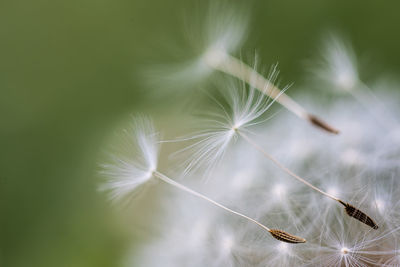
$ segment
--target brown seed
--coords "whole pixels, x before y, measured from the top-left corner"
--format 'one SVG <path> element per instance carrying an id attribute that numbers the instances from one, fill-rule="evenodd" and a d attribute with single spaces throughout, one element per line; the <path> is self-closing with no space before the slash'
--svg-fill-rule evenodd
<path id="1" fill-rule="evenodd" d="M 345 210 L 348 215 L 354 218 L 367 225 L 376 230 L 376 229 L 380 228 L 378 226 L 370 217 L 360 210 L 356 208 L 348 203 L 342 202 L 344 201 L 339 201 L 341 204 L 345 206 Z"/>
<path id="2" fill-rule="evenodd" d="M 311 114 L 309 114 L 308 117 L 309 121 L 316 126 L 321 128 L 324 129 L 324 130 L 334 134 L 339 134 L 339 130 L 336 129 L 329 125 L 328 124 L 317 117 Z"/>
<path id="3" fill-rule="evenodd" d="M 304 238 L 298 237 L 290 234 L 281 230 L 275 229 L 270 229 L 270 234 L 276 239 L 284 242 L 296 244 L 297 243 L 305 243 L 306 241 Z"/>

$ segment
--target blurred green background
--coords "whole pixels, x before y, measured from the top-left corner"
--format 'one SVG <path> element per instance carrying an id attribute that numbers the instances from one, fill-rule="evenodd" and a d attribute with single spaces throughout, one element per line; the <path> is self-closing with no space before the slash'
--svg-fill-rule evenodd
<path id="1" fill-rule="evenodd" d="M 0 166 L 0 267 L 53 266 L 118 266 L 136 236 L 131 234 L 129 225 L 96 189 L 99 180 L 98 167 L 105 144 L 118 123 L 129 114 L 139 111 L 148 112 L 160 117 L 162 113 L 168 113 L 168 105 L 172 102 L 150 98 L 145 93 L 147 89 L 139 74 L 151 63 L 168 61 L 173 56 L 168 48 L 185 41 L 183 18 L 200 6 L 207 5 L 206 1 L 148 0 L 71 0 L 67 1 L 49 0 L 1 0 L 0 5 L 0 138 L 1 145 Z M 326 30 L 335 29 L 349 37 L 358 53 L 371 55 L 375 71 L 400 73 L 400 16 L 400 1 L 306 0 L 302 1 L 270 0 L 248 1 L 253 11 L 249 37 L 242 50 L 249 52 L 256 50 L 262 63 L 268 66 L 278 61 L 284 82 L 298 82 L 304 78 L 303 60 L 313 56 L 321 36 Z M 141 210 L 136 208 L 135 216 L 140 216 Z"/>

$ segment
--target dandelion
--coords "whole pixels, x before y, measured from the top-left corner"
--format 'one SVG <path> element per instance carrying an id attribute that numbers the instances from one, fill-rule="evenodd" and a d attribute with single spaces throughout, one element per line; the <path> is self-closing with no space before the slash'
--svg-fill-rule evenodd
<path id="1" fill-rule="evenodd" d="M 216 121 L 214 127 L 216 130 L 207 132 L 203 132 L 194 136 L 193 139 L 201 139 L 189 147 L 189 149 L 194 149 L 200 153 L 194 153 L 194 157 L 189 160 L 187 170 L 192 168 L 195 165 L 204 160 L 208 163 L 210 158 L 209 153 L 212 153 L 211 157 L 213 161 L 217 161 L 223 156 L 226 149 L 231 140 L 237 136 L 239 136 L 255 149 L 281 169 L 292 177 L 321 194 L 336 201 L 344 206 L 346 214 L 375 229 L 378 229 L 378 225 L 365 213 L 346 202 L 333 195 L 326 192 L 315 186 L 286 167 L 275 158 L 268 153 L 251 138 L 250 139 L 248 127 L 261 123 L 256 121 L 270 108 L 274 101 L 268 101 L 263 94 L 257 93 L 254 88 L 238 87 L 236 91 L 241 93 L 232 93 L 236 90 L 229 90 L 227 101 L 232 114 L 228 114 L 221 104 L 220 106 L 225 114 L 220 121 Z"/>
<path id="2" fill-rule="evenodd" d="M 106 164 L 104 173 L 111 178 L 102 188 L 111 192 L 111 199 L 118 200 L 125 197 L 130 194 L 135 192 L 138 188 L 147 184 L 151 179 L 156 178 L 174 187 L 206 201 L 230 213 L 243 218 L 257 225 L 270 233 L 276 239 L 284 242 L 293 243 L 303 243 L 307 241 L 300 237 L 295 236 L 278 229 L 271 229 L 259 222 L 243 214 L 233 210 L 173 180 L 159 171 L 157 169 L 159 145 L 158 136 L 150 120 L 140 117 L 134 121 L 134 131 L 131 137 L 134 141 L 138 153 L 135 158 L 130 159 L 114 157 L 115 164 Z"/>
<path id="3" fill-rule="evenodd" d="M 142 190 L 156 183 L 163 183 L 174 192 L 178 189 L 187 193 L 163 195 L 163 215 L 152 219 L 147 225 L 158 226 L 157 236 L 134 243 L 134 252 L 130 252 L 128 266 L 261 266 L 400 266 L 400 250 L 398 242 L 400 237 L 399 187 L 400 126 L 393 114 L 399 113 L 395 92 L 378 93 L 371 90 L 380 87 L 368 85 L 361 77 L 356 54 L 348 43 L 336 37 L 328 39 L 321 62 L 313 65 L 315 74 L 326 84 L 319 82 L 318 87 L 329 87 L 354 97 L 343 98 L 329 106 L 329 112 L 325 103 L 315 110 L 319 117 L 330 116 L 343 134 L 333 140 L 330 136 L 308 130 L 304 120 L 328 132 L 337 134 L 338 130 L 322 121 L 286 94 L 287 87 L 278 86 L 276 79 L 278 73 L 276 65 L 267 76 L 259 70 L 256 58 L 253 66 L 237 54 L 246 38 L 248 19 L 245 12 L 237 12 L 230 3 L 214 1 L 199 22 L 200 26 L 190 29 L 196 53 L 188 61 L 160 68 L 168 82 L 163 87 L 186 87 L 222 75 L 224 86 L 219 92 L 223 97 L 215 96 L 217 112 L 210 111 L 197 126 L 201 131 L 180 140 L 191 143 L 178 153 L 184 156 L 182 176 L 186 179 L 184 183 L 172 178 L 160 169 L 158 161 L 161 139 L 149 119 L 142 117 L 135 118 L 132 129 L 124 132 L 128 143 L 105 164 L 103 173 L 108 179 L 100 188 L 107 191 L 112 201 L 128 201 Z M 275 101 L 292 113 L 266 114 Z M 397 83 L 388 85 L 384 79 L 380 86 L 386 89 L 398 87 Z M 313 101 L 313 95 L 305 95 L 305 100 L 318 105 L 320 101 Z M 293 232 L 308 238 L 306 243 L 305 239 L 291 234 Z M 186 117 L 176 114 L 180 123 Z M 267 141 L 270 145 L 267 150 L 262 143 Z M 256 132 L 268 133 L 257 137 Z M 207 184 L 200 178 L 208 177 Z M 343 219 L 343 214 L 354 219 Z M 293 178 L 305 185 L 293 182 Z M 182 48 L 180 56 L 186 53 Z"/>
<path id="4" fill-rule="evenodd" d="M 258 130 L 268 132 L 268 141 L 276 143 L 280 140 L 278 158 L 289 162 L 306 177 L 310 177 L 309 182 L 333 196 L 347 200 L 366 210 L 374 217 L 378 217 L 379 231 L 368 228 L 361 232 L 358 220 L 342 220 L 343 212 L 328 197 L 322 202 L 319 196 L 291 182 L 292 176 L 282 176 L 279 168 L 269 168 L 262 157 L 257 157 L 258 153 L 251 153 L 254 148 L 236 132 L 230 140 L 244 141 L 226 147 L 230 153 L 223 153 L 224 160 L 217 164 L 212 174 L 219 179 L 210 179 L 206 184 L 193 172 L 185 178 L 192 188 L 200 188 L 200 192 L 219 203 L 229 203 L 231 210 L 245 210 L 260 222 L 267 221 L 270 229 L 286 229 L 290 232 L 301 232 L 307 239 L 307 243 L 299 246 L 294 246 L 286 242 L 277 242 L 268 236 L 270 232 L 259 231 L 258 225 L 239 216 L 227 216 L 204 201 L 198 201 L 189 194 L 174 194 L 163 196 L 164 212 L 161 220 L 152 220 L 150 225 L 159 227 L 157 235 L 134 243 L 134 251 L 128 251 L 127 266 L 287 266 L 398 266 L 400 262 L 399 236 L 400 216 L 399 210 L 398 155 L 388 148 L 395 145 L 392 138 L 376 139 L 384 130 L 376 128 L 365 112 L 353 105 L 351 98 L 328 107 L 345 133 L 331 143 L 328 136 L 302 130 L 306 126 L 286 113 L 279 113 L 273 118 L 260 116 L 238 128 L 256 143 L 257 141 L 251 134 L 257 125 Z M 232 107 L 224 103 L 218 107 L 225 111 L 223 116 L 214 115 L 214 129 L 220 129 L 222 124 L 227 125 L 226 118 L 232 118 Z M 144 166 L 158 166 L 158 164 L 146 164 L 140 155 L 140 149 L 135 150 L 126 144 L 126 150 L 132 152 L 126 161 L 133 158 Z M 351 165 L 352 160 L 343 160 L 347 148 L 366 159 Z M 238 90 L 227 90 L 225 96 L 230 98 L 233 91 L 242 100 L 251 93 L 240 86 Z M 158 149 L 157 135 L 152 135 L 155 131 L 150 129 L 143 135 L 154 139 Z M 263 95 L 254 89 L 253 102 Z M 139 187 L 143 187 L 160 178 L 153 177 Z M 199 174 L 205 172 L 208 166 L 202 165 L 198 169 Z M 304 154 L 298 154 L 302 147 L 311 148 Z M 135 142 L 136 136 L 127 132 L 130 140 Z M 286 149 L 297 143 L 301 143 L 294 150 Z M 348 122 L 348 113 L 352 114 L 353 122 Z M 141 127 L 134 126 L 134 134 Z M 362 135 L 362 129 L 371 129 Z M 259 101 L 266 105 L 270 100 Z M 119 165 L 115 161 L 112 170 Z M 121 159 L 121 155 L 117 154 L 114 158 Z M 288 127 L 296 129 L 293 134 Z M 261 123 L 268 118 L 270 123 Z M 247 101 L 240 101 L 244 107 Z M 396 107 L 389 106 L 396 112 Z M 195 167 L 201 163 L 201 158 Z"/>

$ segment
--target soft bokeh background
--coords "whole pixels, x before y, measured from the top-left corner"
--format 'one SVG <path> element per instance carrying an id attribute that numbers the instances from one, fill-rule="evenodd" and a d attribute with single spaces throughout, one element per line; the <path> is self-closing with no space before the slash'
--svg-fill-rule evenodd
<path id="1" fill-rule="evenodd" d="M 185 39 L 183 22 L 185 15 L 206 4 L 205 1 L 151 0 L 144 1 L 126 0 L 85 0 L 53 1 L 2 0 L 0 4 L 0 240 L 0 267 L 51 266 L 118 266 L 135 236 L 130 233 L 129 225 L 96 189 L 99 180 L 98 169 L 107 140 L 118 124 L 129 115 L 139 111 L 153 114 L 167 132 L 174 114 L 166 115 L 173 100 L 151 98 L 145 93 L 148 89 L 139 75 L 152 63 L 169 60 L 172 56 L 169 47 L 181 47 Z M 279 62 L 283 81 L 301 83 L 305 75 L 304 60 L 313 56 L 322 35 L 327 29 L 336 29 L 349 37 L 358 53 L 378 72 L 400 73 L 399 1 L 359 1 L 337 0 L 327 1 L 313 0 L 305 1 L 261 0 L 251 2 L 253 13 L 249 38 L 242 50 L 247 53 L 256 50 L 262 63 L 268 65 Z M 139 217 L 148 211 L 137 207 L 133 215 Z M 367 71 L 366 80 L 373 74 Z M 297 91 L 296 84 L 290 90 Z"/>

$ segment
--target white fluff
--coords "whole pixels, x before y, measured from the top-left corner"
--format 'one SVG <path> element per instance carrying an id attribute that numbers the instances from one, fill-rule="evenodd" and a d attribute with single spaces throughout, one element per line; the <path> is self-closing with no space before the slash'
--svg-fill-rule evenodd
<path id="1" fill-rule="evenodd" d="M 332 85 L 333 88 L 345 91 L 349 91 L 354 90 L 355 87 L 358 86 L 359 80 L 356 57 L 351 46 L 345 41 L 335 35 L 331 35 L 325 40 L 322 52 L 322 59 L 313 68 L 313 72 L 321 79 Z"/>
<path id="2" fill-rule="evenodd" d="M 140 187 L 147 183 L 153 176 L 153 172 L 157 168 L 159 148 L 158 135 L 155 131 L 151 120 L 145 117 L 136 117 L 133 121 L 131 128 L 123 131 L 122 136 L 123 141 L 122 148 L 111 156 L 111 162 L 103 165 L 103 173 L 108 179 L 106 183 L 102 185 L 100 189 L 109 191 L 111 200 L 120 200 L 125 197 L 134 192 Z"/>
<path id="3" fill-rule="evenodd" d="M 232 81 L 227 87 L 220 90 L 223 96 L 224 102 L 215 101 L 218 108 L 216 112 L 209 112 L 208 118 L 204 119 L 199 123 L 206 129 L 195 133 L 184 140 L 191 139 L 196 141 L 184 149 L 179 152 L 187 156 L 185 174 L 195 171 L 206 166 L 206 176 L 216 166 L 223 157 L 230 144 L 237 136 L 237 131 L 248 132 L 250 127 L 260 123 L 260 119 L 274 102 L 274 101 L 252 87 L 248 87 L 243 83 L 235 82 Z M 271 71 L 271 80 L 274 80 L 276 76 L 276 70 Z M 266 92 L 270 88 L 265 88 Z"/>

